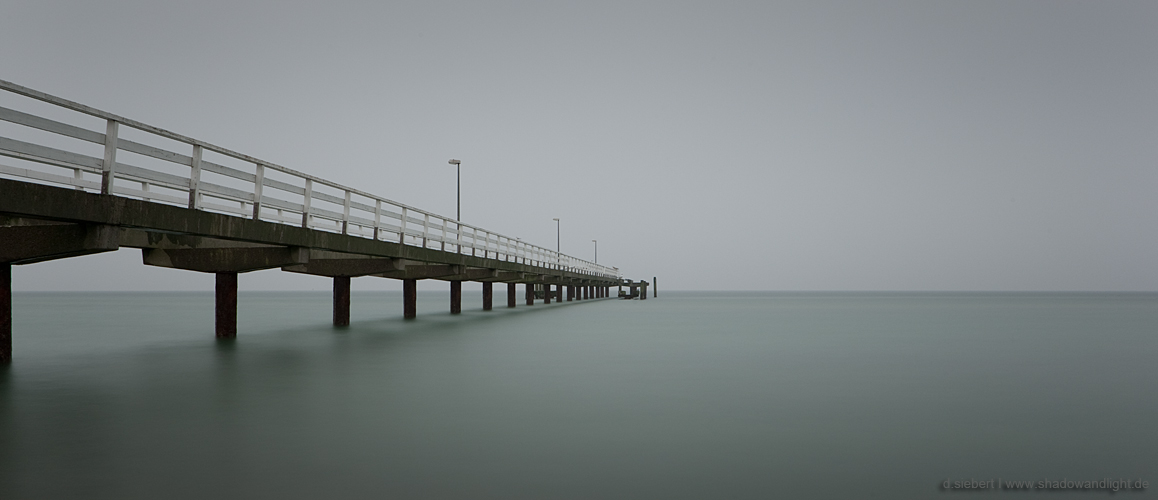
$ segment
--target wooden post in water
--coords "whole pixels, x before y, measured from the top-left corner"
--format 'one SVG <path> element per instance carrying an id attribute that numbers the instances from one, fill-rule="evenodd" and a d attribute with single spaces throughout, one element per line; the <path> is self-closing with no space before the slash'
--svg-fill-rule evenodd
<path id="1" fill-rule="evenodd" d="M 403 279 L 404 311 L 404 319 L 412 319 L 416 318 L 416 279 Z"/>
<path id="2" fill-rule="evenodd" d="M 450 301 L 451 299 L 450 310 L 451 314 L 461 314 L 461 295 L 462 281 L 455 280 L 450 282 Z"/>
<path id="3" fill-rule="evenodd" d="M 483 298 L 483 310 L 488 311 L 492 310 L 493 290 L 493 282 L 482 282 Z"/>
<path id="4" fill-rule="evenodd" d="M 333 322 L 334 326 L 348 326 L 350 322 L 350 294 L 351 278 L 348 276 L 335 276 L 333 279 Z"/>
<path id="5" fill-rule="evenodd" d="M 238 272 L 217 272 L 215 291 L 216 296 L 215 313 L 215 321 L 216 339 L 232 339 L 237 337 L 237 294 Z"/>
<path id="6" fill-rule="evenodd" d="M 516 283 L 507 283 L 507 308 L 516 308 Z"/>
<path id="7" fill-rule="evenodd" d="M 653 276 L 652 288 L 653 286 L 653 298 L 656 298 L 658 289 L 657 282 L 657 278 Z"/>
<path id="8" fill-rule="evenodd" d="M 0 263 L 0 365 L 6 365 L 11 363 L 12 357 L 12 315 L 11 286 L 12 282 L 11 273 L 11 263 Z"/>

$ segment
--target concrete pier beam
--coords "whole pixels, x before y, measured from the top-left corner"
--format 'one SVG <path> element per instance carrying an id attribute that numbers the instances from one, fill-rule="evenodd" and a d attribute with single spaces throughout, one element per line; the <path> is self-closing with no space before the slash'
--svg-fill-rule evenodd
<path id="1" fill-rule="evenodd" d="M 493 290 L 493 282 L 482 282 L 483 298 L 483 310 L 488 311 L 492 310 Z"/>
<path id="2" fill-rule="evenodd" d="M 350 298 L 351 278 L 348 276 L 335 276 L 333 279 L 333 322 L 334 326 L 348 326 L 350 322 Z"/>
<path id="3" fill-rule="evenodd" d="M 12 286 L 11 269 L 12 265 L 9 263 L 0 263 L 0 365 L 6 365 L 11 363 L 12 357 L 12 309 L 11 292 Z"/>
<path id="4" fill-rule="evenodd" d="M 450 310 L 451 314 L 461 314 L 461 299 L 462 281 L 456 281 L 450 281 Z"/>
<path id="5" fill-rule="evenodd" d="M 403 286 L 404 310 L 404 319 L 412 319 L 416 318 L 416 279 L 403 279 Z"/>
<path id="6" fill-rule="evenodd" d="M 237 337 L 237 294 L 238 272 L 217 272 L 215 291 L 216 296 L 215 313 L 215 323 L 216 339 L 232 339 Z"/>
<path id="7" fill-rule="evenodd" d="M 507 283 L 507 308 L 516 308 L 516 287 L 517 287 L 515 283 Z"/>

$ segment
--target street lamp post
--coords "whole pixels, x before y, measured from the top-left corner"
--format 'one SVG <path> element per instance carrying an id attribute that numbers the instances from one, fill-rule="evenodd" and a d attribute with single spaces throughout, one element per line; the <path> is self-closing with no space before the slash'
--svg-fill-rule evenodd
<path id="1" fill-rule="evenodd" d="M 557 265 L 561 265 L 561 254 L 560 249 L 561 251 L 560 240 L 560 218 L 552 218 L 557 224 L 557 246 L 556 253 Z"/>
<path id="2" fill-rule="evenodd" d="M 592 241 L 595 245 L 595 256 L 594 263 L 598 264 L 597 263 L 597 240 L 593 239 Z"/>
<path id="3" fill-rule="evenodd" d="M 461 222 L 461 161 L 456 159 L 450 159 L 448 163 L 456 166 L 456 189 L 457 193 L 456 198 L 456 220 Z"/>

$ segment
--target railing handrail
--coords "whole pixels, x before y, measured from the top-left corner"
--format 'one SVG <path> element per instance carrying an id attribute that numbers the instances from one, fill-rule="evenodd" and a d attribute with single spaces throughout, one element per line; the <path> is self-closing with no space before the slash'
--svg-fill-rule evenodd
<path id="1" fill-rule="evenodd" d="M 354 188 L 350 187 L 190 137 L 32 89 L 4 80 L 0 80 L 0 89 L 108 121 L 113 135 L 114 164 L 123 165 L 115 161 L 116 139 L 116 124 L 122 124 L 141 131 L 189 145 L 194 147 L 195 163 L 201 162 L 197 148 L 210 151 L 255 165 L 257 172 L 254 185 L 254 215 L 260 219 L 261 208 L 266 198 L 261 191 L 264 185 L 287 192 L 291 191 L 271 184 L 279 182 L 265 179 L 262 174 L 266 168 L 305 180 L 306 184 L 302 212 L 304 226 L 308 227 L 309 219 L 322 215 L 323 210 L 312 208 L 308 200 L 315 199 L 335 203 L 322 193 L 312 193 L 310 184 L 315 183 L 345 192 L 345 208 L 341 223 L 350 223 L 351 194 L 402 209 L 398 232 L 400 242 L 404 243 L 408 234 L 417 240 L 418 236 L 409 232 L 407 224 L 411 212 L 427 217 L 441 220 L 444 224 L 454 224 L 456 228 L 443 230 L 443 234 L 454 234 L 453 238 L 440 238 L 444 249 L 448 242 L 457 246 L 460 253 L 467 245 L 463 240 L 470 238 L 469 248 L 473 251 L 478 250 L 480 240 L 477 233 L 483 233 L 484 250 L 489 253 L 493 245 L 495 255 L 527 259 L 530 254 L 540 258 L 530 259 L 543 267 L 568 269 L 605 277 L 619 278 L 618 270 L 564 254 L 495 232 Z M 381 205 L 376 205 L 374 230 L 376 240 L 381 214 Z M 428 242 L 430 225 L 424 225 L 422 237 L 424 247 Z M 191 176 L 189 188 L 192 196 L 197 196 L 196 182 Z M 160 148 L 154 148 L 167 153 L 185 156 Z M 160 172 L 134 167 L 156 175 Z M 290 203 L 270 197 L 271 202 Z M 506 238 L 506 252 L 500 251 Z M 279 217 L 277 222 L 286 223 L 286 218 Z M 38 161 L 21 155 L 16 157 Z M 100 133 L 83 129 L 92 134 Z"/>

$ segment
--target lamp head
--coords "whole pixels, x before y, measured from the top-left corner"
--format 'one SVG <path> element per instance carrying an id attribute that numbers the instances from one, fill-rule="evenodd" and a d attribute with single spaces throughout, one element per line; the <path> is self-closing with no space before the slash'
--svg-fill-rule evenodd
<path id="1" fill-rule="evenodd" d="M 458 165 L 462 162 L 460 160 L 456 159 L 451 159 L 447 162 L 450 164 L 454 165 Z"/>

